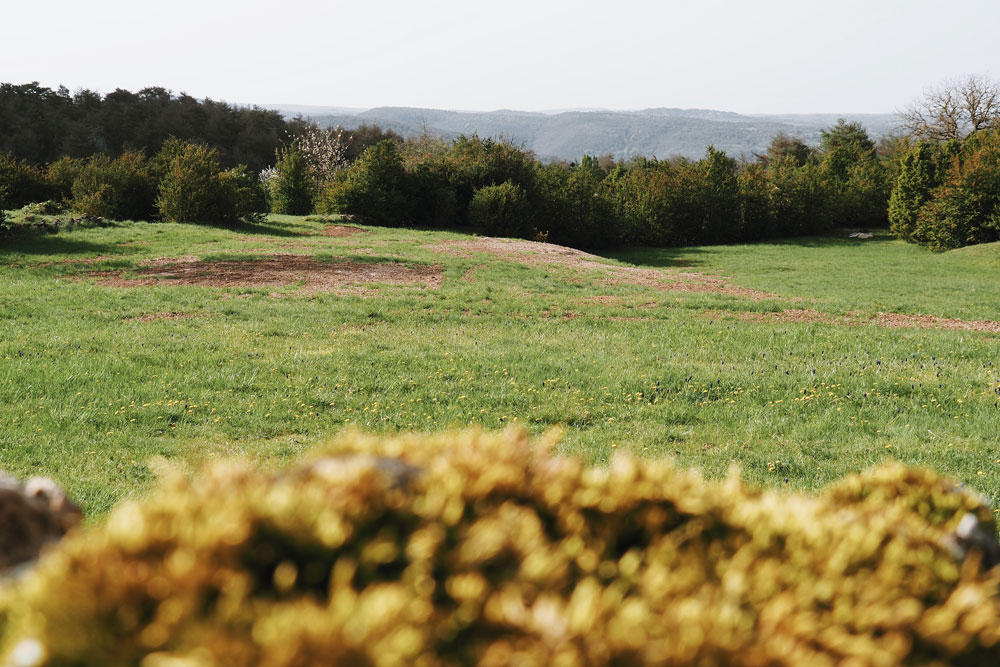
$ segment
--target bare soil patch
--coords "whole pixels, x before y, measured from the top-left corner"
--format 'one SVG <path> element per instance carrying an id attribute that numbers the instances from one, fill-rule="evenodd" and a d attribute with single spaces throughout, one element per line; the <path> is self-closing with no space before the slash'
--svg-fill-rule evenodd
<path id="1" fill-rule="evenodd" d="M 149 313 L 137 317 L 129 318 L 129 321 L 133 321 L 146 323 L 158 320 L 166 319 L 177 320 L 198 317 L 198 314 L 192 313 L 166 312 L 160 312 L 156 313 Z"/>
<path id="2" fill-rule="evenodd" d="M 781 311 L 767 312 L 707 311 L 703 314 L 710 317 L 729 316 L 745 321 L 762 322 L 790 322 L 809 323 L 842 324 L 855 323 L 844 318 L 835 316 L 810 309 L 787 309 Z"/>
<path id="3" fill-rule="evenodd" d="M 773 294 L 732 285 L 722 278 L 693 272 L 677 272 L 606 264 L 599 256 L 578 250 L 553 244 L 523 240 L 480 237 L 468 240 L 451 240 L 425 246 L 434 251 L 470 258 L 476 253 L 486 253 L 531 266 L 558 266 L 602 272 L 609 276 L 600 283 L 608 285 L 636 285 L 669 291 L 702 292 L 720 293 L 756 300 L 781 298 Z"/>
<path id="4" fill-rule="evenodd" d="M 784 323 L 792 322 L 834 324 L 857 326 L 862 325 L 871 325 L 889 328 L 923 328 L 987 332 L 1000 334 L 1000 322 L 986 320 L 982 321 L 965 320 L 927 315 L 918 315 L 880 312 L 872 318 L 853 311 L 844 316 L 833 315 L 809 309 L 787 309 L 782 311 L 772 312 L 763 312 L 707 311 L 703 314 L 710 317 L 729 316 L 745 321 Z"/>
<path id="5" fill-rule="evenodd" d="M 426 266 L 412 267 L 394 263 L 334 262 L 321 262 L 307 255 L 284 255 L 274 255 L 250 261 L 225 261 L 207 262 L 191 257 L 160 258 L 143 264 L 145 268 L 133 277 L 124 277 L 123 271 L 88 272 L 87 276 L 98 280 L 99 285 L 113 287 L 142 287 L 172 285 L 189 285 L 219 287 L 280 287 L 301 283 L 297 294 L 336 291 L 346 286 L 377 283 L 421 285 L 430 288 L 440 287 L 443 279 L 442 266 Z"/>
<path id="6" fill-rule="evenodd" d="M 929 328 L 952 330 L 980 331 L 1000 334 L 1000 322 L 994 321 L 974 321 L 940 317 L 928 315 L 915 315 L 892 313 L 883 313 L 879 312 L 876 319 L 879 326 L 888 327 Z"/>
<path id="7" fill-rule="evenodd" d="M 344 237 L 370 233 L 369 231 L 356 227 L 345 225 L 329 225 L 319 232 L 318 235 L 332 237 Z"/>

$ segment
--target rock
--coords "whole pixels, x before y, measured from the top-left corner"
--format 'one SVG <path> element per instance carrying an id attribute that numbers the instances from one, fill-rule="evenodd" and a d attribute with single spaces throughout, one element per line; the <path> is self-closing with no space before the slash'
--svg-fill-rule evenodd
<path id="1" fill-rule="evenodd" d="M 35 560 L 45 545 L 59 540 L 67 531 L 80 523 L 82 516 L 80 508 L 68 498 L 63 490 L 51 479 L 34 477 L 22 485 L 15 478 L 0 472 L 0 576 L 10 576 L 13 568 L 27 564 Z"/>

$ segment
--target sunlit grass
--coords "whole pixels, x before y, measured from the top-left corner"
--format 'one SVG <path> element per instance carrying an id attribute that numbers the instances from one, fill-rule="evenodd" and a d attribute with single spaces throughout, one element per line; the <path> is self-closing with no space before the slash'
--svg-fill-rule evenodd
<path id="1" fill-rule="evenodd" d="M 123 497 L 144 492 L 153 478 L 149 461 L 161 456 L 193 467 L 212 457 L 241 455 L 268 465 L 280 463 L 349 426 L 377 432 L 519 425 L 535 433 L 554 427 L 564 428 L 563 449 L 600 464 L 622 449 L 647 457 L 671 457 L 716 477 L 736 462 L 753 484 L 810 489 L 888 458 L 934 467 L 993 497 L 1000 495 L 998 336 L 990 333 L 818 323 L 744 321 L 735 313 L 807 308 L 830 314 L 895 312 L 1000 321 L 996 276 L 1000 247 L 935 254 L 891 240 L 807 239 L 757 245 L 633 251 L 612 254 L 621 263 L 724 275 L 736 285 L 774 293 L 778 299 L 752 301 L 722 294 L 661 291 L 636 285 L 600 283 L 591 272 L 564 267 L 527 266 L 490 255 L 454 256 L 424 248 L 458 233 L 367 228 L 368 233 L 340 238 L 314 235 L 326 222 L 278 216 L 259 228 L 232 229 L 187 225 L 140 223 L 18 239 L 0 250 L 0 468 L 18 475 L 51 474 L 98 517 Z M 282 252 L 313 255 L 321 259 L 370 258 L 444 267 L 441 288 L 383 285 L 345 292 L 296 296 L 294 289 L 170 286 L 126 289 L 101 287 L 82 273 L 137 268 L 142 259 L 191 255 L 220 260 Z M 137 319 L 154 314 L 182 314 L 179 318 Z"/>

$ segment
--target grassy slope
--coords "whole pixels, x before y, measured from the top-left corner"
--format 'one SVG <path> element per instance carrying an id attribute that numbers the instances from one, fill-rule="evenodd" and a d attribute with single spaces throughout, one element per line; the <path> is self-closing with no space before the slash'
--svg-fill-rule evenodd
<path id="1" fill-rule="evenodd" d="M 285 460 L 349 425 L 372 431 L 520 424 L 536 432 L 561 424 L 566 430 L 564 449 L 603 463 L 616 449 L 629 448 L 644 456 L 669 456 L 718 476 L 736 461 L 752 483 L 810 489 L 889 457 L 946 471 L 992 497 L 1000 495 L 997 335 L 984 333 L 806 323 L 747 322 L 718 311 L 767 311 L 806 307 L 829 313 L 892 311 L 1000 321 L 1000 299 L 995 287 L 1000 247 L 984 247 L 936 255 L 896 241 L 817 239 L 758 245 L 634 251 L 615 255 L 622 263 L 725 274 L 735 284 L 776 293 L 779 300 L 752 301 L 724 295 L 670 292 L 632 285 L 607 285 L 567 267 L 528 267 L 489 255 L 459 258 L 421 247 L 458 234 L 387 229 L 347 238 L 298 236 L 321 229 L 324 223 L 278 216 L 264 227 L 237 230 L 183 225 L 134 223 L 17 240 L 0 249 L 0 467 L 19 475 L 46 474 L 64 483 L 98 517 L 124 496 L 143 492 L 151 480 L 150 461 L 159 455 L 194 467 L 210 456 L 245 454 L 265 463 Z M 270 289 L 222 289 L 184 286 L 120 289 L 61 278 L 71 273 L 134 267 L 140 259 L 188 254 L 224 259 L 263 247 L 324 257 L 385 258 L 445 266 L 441 289 L 387 286 L 356 294 L 324 294 L 273 298 Z M 197 317 L 137 322 L 138 315 L 181 312 Z M 32 265 L 110 255 L 96 264 Z M 611 303 L 593 301 L 595 295 L 618 297 Z M 277 247 L 289 243 L 313 246 L 288 250 Z"/>

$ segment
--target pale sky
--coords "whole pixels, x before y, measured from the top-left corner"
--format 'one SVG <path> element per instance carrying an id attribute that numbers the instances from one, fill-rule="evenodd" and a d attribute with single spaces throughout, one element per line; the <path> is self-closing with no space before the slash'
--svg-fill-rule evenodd
<path id="1" fill-rule="evenodd" d="M 461 110 L 596 108 L 637 109 L 652 107 L 708 108 L 745 113 L 892 113 L 920 96 L 925 88 L 945 79 L 977 74 L 1000 78 L 1000 1 L 970 0 L 960 3 L 937 0 L 599 0 L 506 0 L 500 3 L 471 0 L 354 0 L 350 1 L 260 0 L 0 0 L 0 82 L 27 83 L 110 92 L 116 88 L 135 90 L 152 85 L 232 103 L 291 104 L 355 107 L 406 106 Z"/>

